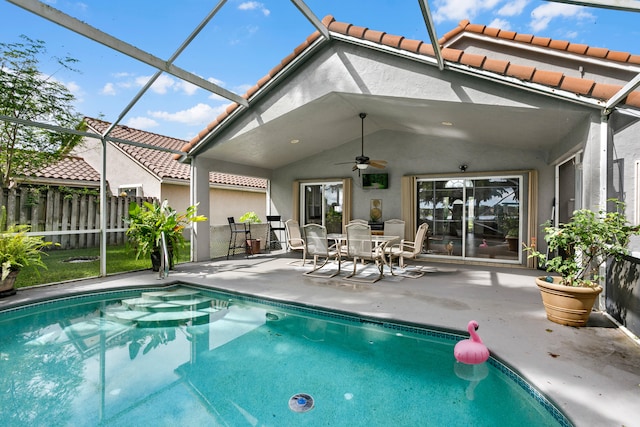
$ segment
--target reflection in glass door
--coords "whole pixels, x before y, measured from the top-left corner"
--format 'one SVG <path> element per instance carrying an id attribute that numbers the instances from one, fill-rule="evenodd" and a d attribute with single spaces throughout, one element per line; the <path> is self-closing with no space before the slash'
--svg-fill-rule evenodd
<path id="1" fill-rule="evenodd" d="M 429 232 L 425 247 L 428 253 L 435 256 L 462 258 L 488 258 L 498 260 L 521 261 L 521 241 L 522 220 L 520 200 L 521 176 L 508 176 L 506 177 L 474 178 L 459 178 L 419 180 L 417 185 L 418 209 L 418 223 L 428 222 Z"/>
<path id="2" fill-rule="evenodd" d="M 329 182 L 325 183 L 302 183 L 301 186 L 301 226 L 310 223 L 324 225 L 327 229 L 327 233 L 341 233 L 342 225 L 343 187 L 342 182 Z"/>

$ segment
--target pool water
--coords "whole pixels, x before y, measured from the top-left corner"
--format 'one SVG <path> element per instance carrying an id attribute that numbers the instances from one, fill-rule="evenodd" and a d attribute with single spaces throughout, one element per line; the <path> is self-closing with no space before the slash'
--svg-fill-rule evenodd
<path id="1" fill-rule="evenodd" d="M 494 359 L 482 365 L 462 365 L 455 361 L 452 349 L 461 336 L 395 323 L 387 323 L 309 308 L 184 286 L 171 288 L 104 293 L 0 312 L 0 382 L 3 398 L 0 408 L 0 425 L 111 426 L 155 425 L 160 426 L 206 425 L 211 426 L 461 426 L 554 426 L 571 424 L 555 407 L 514 372 Z"/>

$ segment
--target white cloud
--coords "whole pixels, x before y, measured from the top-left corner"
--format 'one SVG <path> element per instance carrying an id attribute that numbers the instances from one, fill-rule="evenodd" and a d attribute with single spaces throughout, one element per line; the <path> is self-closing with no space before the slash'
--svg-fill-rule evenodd
<path id="1" fill-rule="evenodd" d="M 440 23 L 446 21 L 458 21 L 464 19 L 472 20 L 480 13 L 484 11 L 490 10 L 497 6 L 502 0 L 438 0 L 434 2 L 434 9 L 433 18 L 436 23 Z"/>
<path id="2" fill-rule="evenodd" d="M 200 87 L 189 82 L 178 79 L 166 74 L 161 74 L 151 86 L 151 90 L 156 94 L 163 95 L 170 93 L 182 92 L 184 94 L 190 96 L 195 94 Z M 133 87 L 140 88 L 147 84 L 151 76 L 135 76 L 129 73 L 122 72 L 116 75 L 119 81 L 112 83 L 107 83 L 103 88 L 101 93 L 108 95 L 115 95 L 118 88 L 128 89 Z M 206 79 L 222 87 L 223 82 L 213 78 Z"/>
<path id="3" fill-rule="evenodd" d="M 151 90 L 158 94 L 167 94 L 168 89 L 172 88 L 176 84 L 176 80 L 169 76 L 165 74 L 161 74 L 153 83 L 151 87 Z M 148 79 L 146 77 L 145 84 Z"/>
<path id="4" fill-rule="evenodd" d="M 240 10 L 260 10 L 263 14 L 265 16 L 269 16 L 270 14 L 270 10 L 265 7 L 263 3 L 258 2 L 254 1 L 247 1 L 249 2 L 244 2 L 239 5 L 238 8 Z"/>
<path id="5" fill-rule="evenodd" d="M 176 90 L 180 90 L 181 91 L 187 95 L 191 96 L 191 95 L 195 94 L 199 87 L 189 82 L 182 80 L 181 80 L 176 83 L 175 88 Z"/>
<path id="6" fill-rule="evenodd" d="M 217 85 L 223 87 L 225 83 L 224 82 L 224 81 L 211 77 L 210 77 L 206 79 L 208 80 L 208 81 Z"/>
<path id="7" fill-rule="evenodd" d="M 126 124 L 130 127 L 135 129 L 146 130 L 156 127 L 160 124 L 151 118 L 145 117 L 133 117 L 128 120 Z"/>
<path id="8" fill-rule="evenodd" d="M 511 25 L 509 21 L 499 18 L 495 18 L 495 19 L 491 21 L 488 25 L 488 27 L 497 28 L 501 29 L 502 30 L 511 30 Z"/>
<path id="9" fill-rule="evenodd" d="M 574 18 L 579 20 L 584 19 L 590 19 L 594 18 L 592 14 L 586 11 L 584 7 L 567 4 L 555 3 L 548 3 L 534 9 L 531 13 L 532 20 L 529 25 L 534 32 L 539 32 L 545 30 L 553 19 L 558 18 Z"/>
<path id="10" fill-rule="evenodd" d="M 108 95 L 112 96 L 117 94 L 116 93 L 115 87 L 113 83 L 106 83 L 103 87 L 100 93 L 104 95 Z"/>
<path id="11" fill-rule="evenodd" d="M 212 121 L 226 109 L 226 105 L 219 106 L 214 108 L 207 104 L 200 103 L 191 108 L 173 113 L 162 111 L 149 111 L 148 113 L 151 117 L 168 121 L 181 123 L 189 125 L 199 125 L 206 124 Z"/>
<path id="12" fill-rule="evenodd" d="M 75 96 L 78 101 L 82 102 L 83 100 L 84 94 L 85 94 L 81 87 L 76 82 L 72 81 L 65 83 L 64 84 L 69 91 Z"/>
<path id="13" fill-rule="evenodd" d="M 529 2 L 529 0 L 513 0 L 509 1 L 497 11 L 497 14 L 501 16 L 516 16 L 521 14 Z"/>

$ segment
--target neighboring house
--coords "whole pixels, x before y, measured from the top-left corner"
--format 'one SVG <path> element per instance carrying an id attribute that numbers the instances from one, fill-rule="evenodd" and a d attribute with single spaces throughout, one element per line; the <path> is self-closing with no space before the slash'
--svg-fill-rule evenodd
<path id="1" fill-rule="evenodd" d="M 171 153 L 122 143 L 109 141 L 107 147 L 106 178 L 114 195 L 121 195 L 153 197 L 163 200 L 167 199 L 172 207 L 180 212 L 185 210 L 190 204 L 189 190 L 190 174 L 190 165 L 179 163 L 172 159 Z M 209 198 L 208 214 L 210 224 L 226 224 L 229 216 L 237 218 L 248 211 L 254 211 L 265 221 L 267 181 L 263 178 L 217 173 L 211 172 L 208 177 Z M 186 141 L 135 129 L 125 126 L 115 126 L 110 136 L 121 139 L 169 149 L 178 150 L 185 145 Z M 83 158 L 96 169 L 100 170 L 102 146 L 98 138 L 85 138 L 82 144 L 75 149 L 75 154 Z M 112 124 L 101 120 L 85 117 L 89 132 L 103 134 Z"/>
<path id="2" fill-rule="evenodd" d="M 45 185 L 55 187 L 68 187 L 93 189 L 99 191 L 100 181 L 100 176 L 99 172 L 86 162 L 83 158 L 75 156 L 67 156 L 56 162 L 36 171 L 29 172 L 27 176 L 15 179 L 18 185 L 32 185 L 36 186 Z"/>

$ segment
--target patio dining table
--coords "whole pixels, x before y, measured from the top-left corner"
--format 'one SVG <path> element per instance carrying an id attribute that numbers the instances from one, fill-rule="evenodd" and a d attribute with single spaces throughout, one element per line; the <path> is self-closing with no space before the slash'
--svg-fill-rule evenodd
<path id="1" fill-rule="evenodd" d="M 375 248 L 380 248 L 383 253 L 382 259 L 385 266 L 389 267 L 392 275 L 395 275 L 391 264 L 387 262 L 386 255 L 385 257 L 384 252 L 388 244 L 401 238 L 399 236 L 387 235 L 383 235 L 371 234 L 371 241 Z M 336 242 L 336 247 L 339 253 L 342 254 L 342 247 L 346 244 L 347 240 L 347 233 L 327 233 L 327 239 Z"/>

